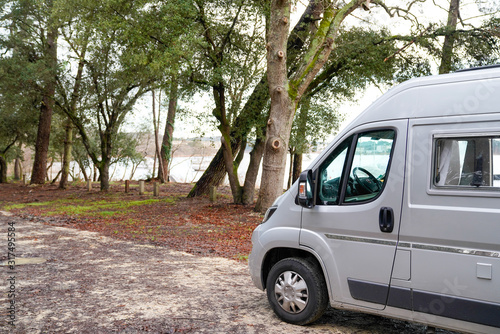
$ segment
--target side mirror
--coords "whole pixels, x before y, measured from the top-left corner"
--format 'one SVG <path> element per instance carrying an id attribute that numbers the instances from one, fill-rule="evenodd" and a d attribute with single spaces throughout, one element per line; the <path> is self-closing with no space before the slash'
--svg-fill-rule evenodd
<path id="1" fill-rule="evenodd" d="M 314 205 L 314 192 L 312 178 L 312 170 L 305 170 L 300 174 L 298 188 L 298 201 L 301 206 L 307 208 L 312 208 Z"/>

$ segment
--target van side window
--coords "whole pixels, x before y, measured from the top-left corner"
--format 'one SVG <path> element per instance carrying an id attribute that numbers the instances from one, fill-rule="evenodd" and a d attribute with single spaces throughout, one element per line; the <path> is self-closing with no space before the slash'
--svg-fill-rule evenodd
<path id="1" fill-rule="evenodd" d="M 349 203 L 364 202 L 373 199 L 381 192 L 389 165 L 395 134 L 395 130 L 382 130 L 380 131 L 372 131 L 352 136 L 347 139 L 335 149 L 320 167 L 318 175 L 318 204 L 329 205 L 343 203 Z"/>
<path id="2" fill-rule="evenodd" d="M 479 136 L 475 137 L 436 138 L 434 146 L 435 150 L 435 159 L 433 183 L 435 187 L 452 188 L 482 188 L 500 187 L 500 136 Z"/>
<path id="3" fill-rule="evenodd" d="M 331 205 L 332 204 L 338 204 L 341 182 L 348 151 L 349 151 L 353 139 L 353 135 L 338 146 L 334 151 L 324 162 L 321 166 L 319 172 L 319 192 L 318 196 L 319 200 L 319 204 Z"/>
<path id="4" fill-rule="evenodd" d="M 383 187 L 389 165 L 395 134 L 393 130 L 385 130 L 383 131 L 371 132 L 358 135 L 357 142 L 349 175 L 349 180 L 346 191 L 344 202 L 349 203 L 366 201 L 376 197 L 381 191 Z"/>

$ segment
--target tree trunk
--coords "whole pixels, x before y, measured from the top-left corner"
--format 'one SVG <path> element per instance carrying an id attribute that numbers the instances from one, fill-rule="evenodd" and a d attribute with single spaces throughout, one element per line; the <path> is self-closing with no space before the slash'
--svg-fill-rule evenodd
<path id="1" fill-rule="evenodd" d="M 59 189 L 67 189 L 68 180 L 70 169 L 70 164 L 72 157 L 73 133 L 73 126 L 69 117 L 66 122 L 65 129 L 65 135 L 64 148 L 62 165 L 61 174 L 61 179 L 59 183 Z"/>
<path id="2" fill-rule="evenodd" d="M 295 149 L 292 153 L 291 160 L 291 165 L 290 182 L 289 187 L 299 178 L 302 168 L 302 163 L 303 153 L 308 149 L 306 144 L 307 140 L 306 136 L 307 130 L 307 124 L 310 108 L 311 100 L 311 96 L 305 95 L 301 102 L 300 109 L 297 116 L 296 122 L 297 130 L 295 134 L 295 141 L 296 145 Z"/>
<path id="3" fill-rule="evenodd" d="M 103 159 L 99 167 L 99 171 L 100 177 L 99 175 L 100 183 L 100 190 L 104 192 L 108 191 L 110 186 L 109 179 L 109 173 L 110 161 L 107 159 Z"/>
<path id="4" fill-rule="evenodd" d="M 19 156 L 15 158 L 14 173 L 14 180 L 18 181 L 19 180 L 21 179 L 22 175 L 22 166 L 20 157 Z"/>
<path id="5" fill-rule="evenodd" d="M 187 197 L 190 198 L 205 195 L 209 193 L 210 187 L 215 186 L 219 186 L 223 181 L 226 173 L 226 169 L 224 161 L 222 146 L 216 154 L 208 167 L 201 177 L 191 190 Z"/>
<path id="6" fill-rule="evenodd" d="M 220 121 L 219 129 L 221 133 L 221 146 L 223 153 L 223 158 L 231 189 L 233 198 L 233 202 L 239 204 L 241 201 L 242 189 L 240 185 L 237 173 L 238 165 L 234 160 L 235 156 L 231 143 L 231 127 L 226 113 L 225 94 L 224 82 L 220 82 L 213 87 L 214 100 L 217 107 L 213 110 L 214 116 Z"/>
<path id="7" fill-rule="evenodd" d="M 162 160 L 160 157 L 159 133 L 158 126 L 159 128 L 159 122 L 157 122 L 155 103 L 155 93 L 153 89 L 152 91 L 152 101 L 153 123 L 154 127 L 155 149 L 155 164 L 156 162 L 156 158 L 158 157 L 159 166 L 158 167 L 158 174 L 162 183 L 164 183 Z M 153 167 L 153 171 L 152 175 L 154 178 L 155 171 L 155 167 Z M 160 116 L 160 109 L 158 112 L 158 119 Z M 160 103 L 158 104 L 161 104 L 161 100 Z"/>
<path id="8" fill-rule="evenodd" d="M 231 147 L 233 152 L 238 151 L 244 137 L 246 137 L 254 125 L 256 121 L 260 116 L 269 98 L 269 91 L 267 78 L 263 77 L 256 86 L 253 91 L 242 110 L 234 122 L 233 129 L 231 132 Z M 194 197 L 208 194 L 211 186 L 219 186 L 224 179 L 226 170 L 223 157 L 222 147 L 221 147 L 204 173 L 190 192 L 188 197 Z"/>
<path id="9" fill-rule="evenodd" d="M 81 172 L 82 172 L 84 179 L 85 182 L 89 181 L 90 179 L 86 171 L 85 166 L 82 162 L 78 160 L 77 162 L 79 166 Z"/>
<path id="10" fill-rule="evenodd" d="M 110 130 L 106 129 L 101 135 L 101 155 L 102 157 L 98 167 L 99 172 L 100 190 L 106 193 L 109 189 L 110 181 L 110 175 L 109 170 L 111 162 L 112 154 L 112 135 Z"/>
<path id="11" fill-rule="evenodd" d="M 7 163 L 4 157 L 0 155 L 0 183 L 7 183 Z"/>
<path id="12" fill-rule="evenodd" d="M 56 84 L 57 66 L 57 28 L 53 26 L 50 26 L 47 34 L 47 42 L 46 57 L 49 68 L 49 76 L 46 81 L 45 85 L 40 113 L 36 143 L 35 148 L 35 156 L 34 160 L 31 180 L 31 184 L 42 184 L 45 182 L 47 159 L 50 139 L 51 123 L 54 100 L 54 96 Z"/>
<path id="13" fill-rule="evenodd" d="M 293 169 L 293 165 L 294 149 L 292 148 L 288 149 L 290 150 L 289 157 L 290 155 L 290 161 L 289 172 L 287 184 L 287 189 L 289 189 L 291 187 L 292 183 Z"/>
<path id="14" fill-rule="evenodd" d="M 264 212 L 283 191 L 285 165 L 290 132 L 294 111 L 294 106 L 287 90 L 288 85 L 286 61 L 287 47 L 286 49 L 289 28 L 291 1 L 273 0 L 271 6 L 271 17 L 268 37 L 267 68 L 271 105 L 267 128 L 267 135 L 264 152 L 261 186 L 256 206 L 257 211 Z"/>
<path id="15" fill-rule="evenodd" d="M 291 184 L 293 184 L 299 177 L 302 170 L 303 153 L 294 153 L 293 156 L 293 162 L 292 175 L 292 179 Z"/>
<path id="16" fill-rule="evenodd" d="M 169 167 L 172 157 L 173 133 L 177 106 L 178 92 L 178 85 L 177 80 L 173 79 L 171 83 L 169 97 L 169 103 L 165 128 L 161 150 L 160 155 L 162 161 L 162 165 L 163 171 L 162 176 L 159 175 L 162 183 L 169 181 Z"/>
<path id="17" fill-rule="evenodd" d="M 76 114 L 77 104 L 80 99 L 80 89 L 85 63 L 84 59 L 86 54 L 88 42 L 88 35 L 85 36 L 78 65 L 78 68 L 76 76 L 70 103 L 67 110 L 63 109 L 68 117 L 66 124 L 66 133 L 64 147 L 62 173 L 59 185 L 59 189 L 66 189 L 69 175 L 70 173 L 70 163 L 72 159 L 73 137 L 73 122 L 71 118 Z M 85 169 L 81 168 L 84 176 L 86 182 L 88 179 Z"/>
<path id="18" fill-rule="evenodd" d="M 224 163 L 226 168 L 226 171 L 228 175 L 230 186 L 233 198 L 233 202 L 236 204 L 241 204 L 242 200 L 242 189 L 240 185 L 237 173 L 237 169 L 233 163 L 233 156 L 230 143 L 226 142 L 231 139 L 229 139 L 229 135 L 223 135 L 221 138 L 221 146 L 223 150 Z"/>
<path id="19" fill-rule="evenodd" d="M 290 1 L 280 0 L 273 0 L 271 6 L 271 16 L 268 34 L 267 70 L 271 100 L 271 107 L 267 130 L 267 141 L 264 153 L 262 178 L 260 191 L 255 210 L 263 213 L 283 191 L 284 175 L 287 150 L 293 118 L 297 106 L 306 90 L 316 76 L 326 63 L 334 47 L 343 20 L 361 5 L 367 6 L 371 0 L 352 0 L 344 4 L 343 8 L 338 8 L 331 6 L 325 6 L 322 18 L 317 30 L 307 49 L 301 57 L 300 63 L 288 82 L 286 61 L 287 53 L 286 44 L 291 6 Z"/>
<path id="20" fill-rule="evenodd" d="M 255 145 L 250 154 L 250 162 L 246 173 L 244 185 L 243 187 L 242 204 L 248 205 L 253 203 L 255 195 L 255 186 L 263 154 L 264 154 L 265 142 L 262 138 L 257 138 L 255 144 Z"/>
<path id="21" fill-rule="evenodd" d="M 441 62 L 439 70 L 439 74 L 443 74 L 448 73 L 452 71 L 452 62 L 454 43 L 456 38 L 455 33 L 459 15 L 460 0 L 451 0 L 448 15 L 448 20 L 446 29 L 447 31 L 444 41 L 442 52 Z"/>

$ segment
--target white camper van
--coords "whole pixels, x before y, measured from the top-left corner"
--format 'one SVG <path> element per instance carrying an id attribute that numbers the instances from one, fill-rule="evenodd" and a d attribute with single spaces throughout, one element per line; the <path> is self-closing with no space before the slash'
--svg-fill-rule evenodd
<path id="1" fill-rule="evenodd" d="M 390 90 L 360 115 L 336 137 L 332 144 L 303 172 L 299 180 L 273 204 L 266 214 L 263 223 L 255 229 L 252 239 L 253 247 L 249 260 L 250 272 L 255 285 L 265 291 L 275 313 L 285 321 L 296 324 L 307 324 L 319 318 L 329 303 L 334 307 L 382 315 L 465 332 L 482 333 L 500 333 L 500 66 L 490 66 L 443 75 L 412 79 Z"/>

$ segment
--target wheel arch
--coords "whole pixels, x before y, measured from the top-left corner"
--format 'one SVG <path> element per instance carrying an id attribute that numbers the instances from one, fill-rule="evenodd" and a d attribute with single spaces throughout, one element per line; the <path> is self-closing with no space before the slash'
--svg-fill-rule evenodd
<path id="1" fill-rule="evenodd" d="M 329 296 L 329 300 L 331 301 L 333 296 L 326 268 L 324 264 L 318 255 L 314 253 L 311 249 L 283 247 L 278 247 L 269 250 L 266 254 L 263 261 L 261 277 L 262 283 L 263 288 L 266 289 L 267 278 L 272 267 L 278 262 L 284 259 L 289 258 L 299 258 L 304 259 L 315 265 L 314 266 L 320 271 L 323 276 L 327 289 Z"/>

